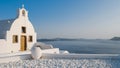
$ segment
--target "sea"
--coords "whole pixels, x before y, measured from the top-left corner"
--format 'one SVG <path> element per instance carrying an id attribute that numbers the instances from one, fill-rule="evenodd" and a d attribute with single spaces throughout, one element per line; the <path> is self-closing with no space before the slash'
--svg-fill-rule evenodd
<path id="1" fill-rule="evenodd" d="M 71 53 L 86 54 L 120 54 L 120 41 L 107 40 L 103 40 L 97 39 L 99 40 L 95 39 L 97 40 L 90 39 L 88 40 L 70 40 L 66 41 L 68 40 L 64 41 L 66 40 L 62 41 L 64 40 L 60 41 L 38 41 L 40 42 L 47 43 L 45 44 L 50 44 L 55 48 L 59 48 L 61 50 L 66 50 L 70 52 Z"/>

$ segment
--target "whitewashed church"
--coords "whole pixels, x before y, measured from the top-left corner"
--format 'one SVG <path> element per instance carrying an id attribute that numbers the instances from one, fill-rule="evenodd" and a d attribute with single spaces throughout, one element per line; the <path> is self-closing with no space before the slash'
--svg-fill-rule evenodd
<path id="1" fill-rule="evenodd" d="M 24 4 L 21 9 L 19 9 L 17 17 L 14 19 L 0 20 L 0 63 L 3 62 L 14 61 L 23 59 L 27 59 L 31 57 L 34 59 L 38 59 L 43 57 L 46 58 L 44 57 L 49 57 L 51 53 L 53 55 L 50 57 L 59 57 L 55 54 L 65 54 L 70 52 L 67 51 L 59 50 L 59 48 L 53 48 L 52 45 L 50 45 L 35 41 L 37 40 L 36 35 L 38 33 L 36 33 L 34 28 L 30 21 L 28 15 L 28 11 L 24 8 Z M 65 56 L 63 55 L 62 55 L 63 57 Z"/>
<path id="2" fill-rule="evenodd" d="M 13 19 L 1 20 L 0 21 L 0 54 L 5 53 L 12 53 L 21 51 L 25 51 L 30 50 L 34 43 L 36 43 L 36 33 L 34 28 L 30 21 L 28 16 L 28 12 L 24 7 L 23 5 L 21 9 L 19 9 L 17 17 Z"/>

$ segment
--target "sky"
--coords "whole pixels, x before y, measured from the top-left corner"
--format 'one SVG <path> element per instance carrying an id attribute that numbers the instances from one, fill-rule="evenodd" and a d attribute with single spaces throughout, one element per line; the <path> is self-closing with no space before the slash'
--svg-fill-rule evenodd
<path id="1" fill-rule="evenodd" d="M 38 38 L 77 38 L 96 39 L 108 39 L 113 37 L 116 36 L 120 37 L 120 0 L 0 0 L 0 20 L 7 19 L 16 18 L 18 9 L 22 7 L 22 3 L 29 12 L 29 18 L 35 29 L 37 33 Z"/>

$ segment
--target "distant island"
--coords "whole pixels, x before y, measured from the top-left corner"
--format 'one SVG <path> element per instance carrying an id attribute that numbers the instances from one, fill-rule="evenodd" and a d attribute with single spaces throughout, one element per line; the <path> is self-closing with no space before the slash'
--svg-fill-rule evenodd
<path id="1" fill-rule="evenodd" d="M 114 37 L 109 40 L 120 41 L 120 37 Z"/>
<path id="2" fill-rule="evenodd" d="M 100 39 L 82 39 L 84 38 L 77 39 L 65 38 L 54 38 L 52 39 L 37 39 L 37 41 L 82 41 L 95 40 L 102 40 Z"/>
<path id="3" fill-rule="evenodd" d="M 77 39 L 65 38 L 55 38 L 51 39 L 37 39 L 37 41 L 42 41 L 40 42 L 44 41 L 42 42 L 47 41 L 87 41 L 90 40 L 88 41 L 97 40 L 106 40 L 104 39 L 82 39 L 84 38 Z M 106 39 L 108 40 L 119 41 L 120 41 L 120 37 L 114 37 L 110 39 Z"/>
<path id="4" fill-rule="evenodd" d="M 83 40 L 81 39 L 74 39 L 62 38 L 55 38 L 51 39 L 37 39 L 37 41 L 72 41 Z"/>

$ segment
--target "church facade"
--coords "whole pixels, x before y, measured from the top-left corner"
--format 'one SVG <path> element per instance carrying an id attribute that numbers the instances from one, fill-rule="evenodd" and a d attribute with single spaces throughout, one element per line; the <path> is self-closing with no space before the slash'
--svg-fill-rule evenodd
<path id="1" fill-rule="evenodd" d="M 19 8 L 18 15 L 15 19 L 0 20 L 0 54 L 3 53 L 12 53 L 22 51 L 26 51 L 31 49 L 34 44 L 35 42 L 36 44 L 36 33 L 34 28 L 32 24 L 29 19 L 28 15 L 28 11 L 24 8 L 24 5 L 20 10 Z"/>

